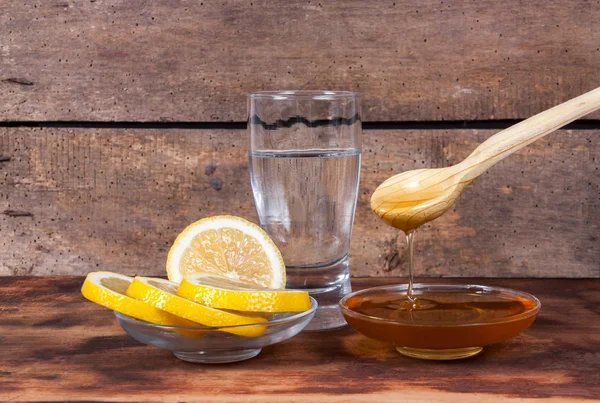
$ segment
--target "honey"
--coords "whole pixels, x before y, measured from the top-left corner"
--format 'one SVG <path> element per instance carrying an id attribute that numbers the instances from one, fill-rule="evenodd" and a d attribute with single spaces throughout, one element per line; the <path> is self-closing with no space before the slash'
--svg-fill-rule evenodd
<path id="1" fill-rule="evenodd" d="M 427 359 L 452 359 L 468 357 L 479 353 L 484 345 L 501 342 L 525 330 L 534 320 L 541 304 L 535 297 L 511 290 L 478 286 L 416 286 L 413 282 L 414 267 L 413 250 L 415 232 L 420 226 L 441 216 L 454 204 L 462 190 L 489 168 L 518 150 L 556 130 L 565 124 L 600 108 L 600 87 L 517 124 L 489 138 L 460 163 L 444 168 L 411 170 L 390 177 L 375 190 L 370 201 L 371 208 L 384 222 L 406 233 L 409 281 L 405 287 L 378 287 L 349 295 L 340 301 L 345 318 L 353 328 L 372 338 L 393 343 L 402 354 Z"/>
<path id="2" fill-rule="evenodd" d="M 379 287 L 357 292 L 342 301 L 343 311 L 346 320 L 354 329 L 371 338 L 392 343 L 403 354 L 433 359 L 446 359 L 463 358 L 478 353 L 483 346 L 502 342 L 518 334 L 531 325 L 540 307 L 539 300 L 528 294 L 502 288 L 466 285 L 436 285 L 414 284 L 412 299 L 407 296 L 407 285 Z"/>
<path id="3" fill-rule="evenodd" d="M 413 254 L 416 229 L 408 229 L 416 222 L 418 226 L 429 220 L 412 216 L 409 220 L 386 221 L 405 232 L 407 243 L 408 267 L 408 285 L 392 287 L 378 287 L 353 294 L 342 300 L 342 311 L 348 324 L 362 334 L 378 340 L 392 343 L 401 354 L 417 358 L 436 360 L 450 360 L 470 357 L 481 352 L 484 346 L 501 342 L 518 335 L 532 324 L 541 305 L 535 297 L 510 290 L 477 286 L 449 286 L 414 284 L 414 258 Z"/>

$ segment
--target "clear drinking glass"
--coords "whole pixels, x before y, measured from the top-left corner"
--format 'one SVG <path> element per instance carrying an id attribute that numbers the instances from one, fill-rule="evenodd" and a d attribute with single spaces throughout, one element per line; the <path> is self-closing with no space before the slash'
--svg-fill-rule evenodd
<path id="1" fill-rule="evenodd" d="M 332 329 L 346 324 L 338 306 L 339 299 L 351 291 L 349 275 L 349 247 L 358 191 L 361 160 L 361 125 L 359 95 L 353 92 L 321 91 L 265 91 L 249 94 L 249 118 L 248 125 L 251 142 L 249 154 L 251 182 L 256 208 L 261 226 L 266 230 L 281 250 L 286 265 L 287 287 L 307 290 L 320 304 L 315 317 L 308 326 L 308 330 Z"/>

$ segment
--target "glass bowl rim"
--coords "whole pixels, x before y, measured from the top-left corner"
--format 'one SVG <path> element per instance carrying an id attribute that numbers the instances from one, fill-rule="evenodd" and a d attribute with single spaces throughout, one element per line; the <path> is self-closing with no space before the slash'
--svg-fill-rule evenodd
<path id="1" fill-rule="evenodd" d="M 399 321 L 363 314 L 352 310 L 347 307 L 346 302 L 353 297 L 367 292 L 388 289 L 406 289 L 409 284 L 393 284 L 367 288 L 348 294 L 341 299 L 339 303 L 340 308 L 345 315 L 377 322 L 381 322 L 418 327 L 428 327 L 432 326 L 439 327 L 462 327 L 479 326 L 503 323 L 507 323 L 523 319 L 536 315 L 541 308 L 541 301 L 536 297 L 529 293 L 508 288 L 493 286 L 488 286 L 473 284 L 438 284 L 414 283 L 412 289 L 431 287 L 438 290 L 479 288 L 487 291 L 502 292 L 523 297 L 534 302 L 535 306 L 522 313 L 506 318 L 501 318 L 494 320 L 482 322 L 478 322 L 454 324 L 442 324 L 432 321 L 415 323 L 408 321 Z"/>
<path id="2" fill-rule="evenodd" d="M 311 308 L 305 311 L 294 313 L 293 315 L 271 321 L 263 322 L 252 324 L 237 325 L 221 326 L 217 327 L 213 326 L 184 326 L 160 325 L 137 319 L 113 310 L 114 314 L 119 320 L 152 328 L 168 330 L 185 330 L 210 331 L 221 331 L 224 329 L 239 329 L 256 326 L 265 326 L 269 327 L 296 321 L 310 315 L 316 311 L 318 307 L 318 303 L 314 298 L 309 296 L 311 304 Z"/>
<path id="3" fill-rule="evenodd" d="M 248 94 L 248 98 L 253 99 L 271 99 L 275 100 L 298 99 L 324 100 L 341 99 L 360 99 L 360 93 L 358 92 L 341 90 L 343 91 L 323 90 L 264 90 L 253 92 Z"/>

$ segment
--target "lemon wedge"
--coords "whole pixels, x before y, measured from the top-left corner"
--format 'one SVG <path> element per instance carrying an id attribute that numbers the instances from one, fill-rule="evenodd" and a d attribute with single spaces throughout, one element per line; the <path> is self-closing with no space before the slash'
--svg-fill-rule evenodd
<path id="1" fill-rule="evenodd" d="M 308 310 L 311 306 L 309 295 L 307 291 L 287 290 L 271 290 L 253 287 L 215 276 L 203 274 L 195 274 L 184 277 L 177 290 L 177 295 L 204 305 L 216 308 L 252 312 L 299 312 Z"/>
<path id="2" fill-rule="evenodd" d="M 88 274 L 82 286 L 81 291 L 84 297 L 91 301 L 110 309 L 137 319 L 155 324 L 171 326 L 197 326 L 197 324 L 176 316 L 154 307 L 146 303 L 130 297 L 126 295 L 126 291 L 134 279 L 128 276 L 109 272 L 93 272 Z"/>
<path id="3" fill-rule="evenodd" d="M 186 275 L 197 273 L 210 274 L 230 279 L 234 281 L 271 289 L 285 289 L 285 265 L 280 252 L 269 236 L 257 225 L 239 217 L 231 216 L 215 216 L 202 219 L 188 226 L 176 239 L 169 252 L 166 267 L 169 280 L 180 283 Z"/>
<path id="4" fill-rule="evenodd" d="M 265 318 L 255 315 L 224 311 L 201 305 L 176 295 L 177 284 L 164 279 L 143 277 L 135 277 L 127 290 L 127 295 L 149 304 L 154 307 L 203 325 L 213 327 L 247 325 L 257 325 L 237 328 L 224 328 L 223 331 L 243 336 L 253 337 L 262 335 L 267 326 L 257 324 L 267 322 Z"/>

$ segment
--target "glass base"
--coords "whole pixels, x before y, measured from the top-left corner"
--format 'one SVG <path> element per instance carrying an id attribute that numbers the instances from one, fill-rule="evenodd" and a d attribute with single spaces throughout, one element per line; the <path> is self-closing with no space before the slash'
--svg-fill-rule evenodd
<path id="1" fill-rule="evenodd" d="M 303 331 L 323 331 L 335 329 L 343 327 L 347 325 L 338 305 L 325 306 L 319 306 L 312 321 L 307 326 Z M 312 293 L 311 296 L 316 298 Z"/>
<path id="2" fill-rule="evenodd" d="M 423 349 L 404 347 L 396 347 L 396 350 L 403 355 L 414 358 L 429 360 L 452 360 L 468 358 L 479 354 L 483 349 L 483 347 L 471 347 L 452 349 Z"/>
<path id="3" fill-rule="evenodd" d="M 351 292 L 350 279 L 345 279 L 344 281 L 333 286 L 321 289 L 305 289 L 319 304 L 314 317 L 303 331 L 318 331 L 329 330 L 338 328 L 348 325 L 342 314 L 338 303 L 342 297 Z"/>
<path id="4" fill-rule="evenodd" d="M 229 351 L 225 350 L 190 352 L 179 352 L 175 351 L 174 355 L 181 360 L 194 363 L 211 364 L 222 364 L 243 361 L 257 356 L 261 351 L 261 349 L 246 349 L 242 350 L 233 350 Z"/>
<path id="5" fill-rule="evenodd" d="M 342 297 L 351 292 L 351 286 L 350 282 L 347 256 L 341 260 L 330 266 L 318 268 L 292 268 L 288 267 L 286 271 L 287 281 L 287 288 L 303 290 L 308 291 L 310 295 L 318 302 L 318 307 L 313 319 L 304 330 L 307 331 L 318 331 L 334 329 L 345 326 L 347 323 L 344 318 L 339 307 L 339 302 Z"/>

